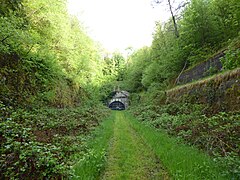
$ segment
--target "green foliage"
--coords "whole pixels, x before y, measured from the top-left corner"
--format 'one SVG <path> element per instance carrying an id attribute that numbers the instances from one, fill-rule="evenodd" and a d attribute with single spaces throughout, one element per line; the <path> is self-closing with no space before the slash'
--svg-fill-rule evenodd
<path id="1" fill-rule="evenodd" d="M 184 12 L 184 18 L 180 21 L 181 25 L 181 34 L 182 38 L 184 38 L 185 43 L 191 46 L 195 49 L 197 49 L 206 46 L 210 43 L 212 39 L 216 38 L 215 29 L 213 18 L 214 17 L 210 14 L 212 13 L 210 8 L 210 1 L 196 0 L 192 0 L 189 6 Z"/>
<path id="2" fill-rule="evenodd" d="M 152 104 L 136 106 L 130 111 L 140 120 L 143 121 L 147 124 L 152 126 L 158 129 L 164 129 L 171 135 L 175 136 L 189 144 L 193 145 L 203 150 L 212 156 L 216 159 L 220 166 L 224 166 L 224 170 L 223 174 L 234 177 L 238 179 L 239 173 L 239 168 L 238 166 L 240 159 L 235 155 L 239 153 L 239 145 L 238 141 L 239 129 L 239 113 L 228 113 L 222 112 L 211 117 L 207 117 L 203 112 L 207 110 L 201 105 L 183 102 L 181 103 L 173 103 L 159 106 Z"/>
<path id="3" fill-rule="evenodd" d="M 67 174 L 64 172 L 68 169 L 59 163 L 65 154 L 59 153 L 60 149 L 54 145 L 47 145 L 43 146 L 43 144 L 34 141 L 32 133 L 30 128 L 23 127 L 21 124 L 16 123 L 9 118 L 6 122 L 1 122 L 0 126 L 1 138 L 4 140 L 1 143 L 1 153 L 2 155 L 0 160 L 1 164 L 1 178 L 5 178 L 9 177 L 14 178 L 22 178 L 26 177 L 33 178 L 40 177 L 38 178 L 49 177 L 57 177 L 63 174 Z"/>
<path id="4" fill-rule="evenodd" d="M 231 39 L 238 35 L 240 24 L 240 19 L 239 21 L 240 15 L 239 10 L 238 10 L 240 7 L 240 2 L 237 0 L 231 0 L 227 1 L 221 0 L 214 0 L 210 2 L 210 6 L 212 13 L 213 11 L 212 16 L 214 16 L 215 25 L 217 26 L 218 36 L 220 39 L 220 41 L 225 41 L 231 38 Z"/>
<path id="5" fill-rule="evenodd" d="M 19 13 L 22 7 L 22 4 L 23 0 L 2 0 L 1 3 L 0 11 L 0 15 L 4 15 L 6 16 L 14 12 L 15 13 Z"/>
<path id="6" fill-rule="evenodd" d="M 149 48 L 147 47 L 145 47 L 135 52 L 129 57 L 125 74 L 124 78 L 124 82 L 123 84 L 124 88 L 131 92 L 138 92 L 144 89 L 143 82 L 142 84 L 143 72 L 144 70 L 148 65 L 151 61 L 151 52 Z"/>
<path id="7" fill-rule="evenodd" d="M 114 116 L 114 123 L 113 136 L 110 142 L 107 159 L 107 165 L 102 179 L 163 179 L 168 176 L 167 172 L 162 168 L 162 164 L 159 163 L 158 159 L 152 150 L 153 149 L 148 146 L 148 142 L 144 142 L 142 137 L 134 127 L 132 123 L 131 119 L 126 113 L 118 111 L 113 112 Z"/>
<path id="8" fill-rule="evenodd" d="M 141 136 L 146 143 L 150 146 L 155 154 L 160 158 L 163 165 L 168 171 L 169 175 L 174 179 L 202 179 L 203 176 L 206 179 L 222 179 L 229 178 L 228 174 L 225 178 L 222 172 L 222 168 L 216 163 L 208 156 L 202 152 L 200 152 L 197 148 L 189 146 L 183 143 L 175 138 L 171 137 L 165 132 L 162 130 L 156 130 L 149 126 L 153 121 L 151 120 L 145 119 L 144 124 L 137 122 L 137 120 L 130 116 L 127 118 L 131 119 L 131 124 L 134 128 Z M 166 123 L 172 118 L 170 118 L 164 122 Z M 166 118 L 168 116 L 164 115 Z"/>
<path id="9" fill-rule="evenodd" d="M 124 79 L 127 88 L 131 91 L 136 92 L 158 88 L 163 90 L 173 85 L 176 78 L 181 72 L 185 68 L 196 65 L 209 58 L 221 49 L 229 45 L 239 34 L 239 14 L 240 1 L 234 0 L 227 1 L 221 0 L 213 0 L 209 1 L 203 0 L 192 0 L 185 7 L 177 19 L 179 37 L 177 38 L 174 33 L 174 28 L 170 18 L 165 24 L 157 23 L 153 37 L 153 41 L 148 53 L 140 50 L 132 55 L 129 59 L 134 59 L 129 69 L 127 67 L 127 74 Z M 227 66 L 238 67 L 239 61 L 237 57 L 238 51 L 234 52 L 228 52 L 225 59 L 229 59 L 222 64 L 228 68 Z M 215 73 L 214 69 L 210 69 L 209 74 Z M 240 46 L 236 44 L 237 47 Z"/>
<path id="10" fill-rule="evenodd" d="M 229 50 L 227 51 L 225 56 L 221 59 L 222 65 L 223 63 L 223 68 L 229 70 L 234 69 L 240 67 L 240 49 L 236 49 L 238 50 Z"/>
<path id="11" fill-rule="evenodd" d="M 107 78 L 103 75 L 102 70 L 104 65 L 100 55 L 99 48 L 86 33 L 83 25 L 79 23 L 76 17 L 73 17 L 68 14 L 65 0 L 52 1 L 51 4 L 47 1 L 43 0 L 36 1 L 24 0 L 2 0 L 0 10 L 0 101 L 0 140 L 1 146 L 0 151 L 1 155 L 0 160 L 0 179 L 10 178 L 17 179 L 29 177 L 31 179 L 50 179 L 55 178 L 62 179 L 71 176 L 71 167 L 84 153 L 86 138 L 95 127 L 99 124 L 101 119 L 107 114 L 104 107 L 99 105 L 98 101 L 100 96 L 99 88 Z M 63 107 L 79 106 L 75 109 L 62 109 Z M 44 105 L 52 105 L 60 109 L 54 109 Z"/>
<path id="12" fill-rule="evenodd" d="M 0 36 L 0 62 L 1 66 L 0 71 L 0 75 L 5 81 L 1 82 L 0 95 L 6 99 L 11 99 L 19 104 L 35 102 L 37 104 L 44 96 L 44 102 L 57 106 L 72 106 L 84 101 L 86 96 L 83 89 L 90 85 L 96 88 L 102 84 L 104 78 L 102 74 L 102 63 L 97 45 L 92 41 L 86 33 L 83 27 L 76 18 L 71 16 L 67 13 L 66 2 L 63 0 L 55 1 L 51 4 L 46 1 L 4 1 L 1 11 L 0 22 L 1 29 Z M 58 89 L 60 83 L 62 91 Z M 92 91 L 91 93 L 97 93 Z"/>
<path id="13" fill-rule="evenodd" d="M 1 167 L 0 168 L 1 179 L 8 178 L 10 177 L 16 179 L 24 178 L 26 176 L 32 179 L 41 178 L 66 178 L 70 176 L 72 172 L 71 167 L 74 164 L 82 157 L 86 150 L 84 142 L 88 141 L 88 137 L 92 131 L 108 113 L 106 109 L 98 107 L 89 108 L 88 106 L 74 109 L 55 109 L 49 108 L 33 109 L 29 111 L 22 109 L 14 109 L 1 103 L 0 104 L 1 113 L 0 116 L 0 139 L 1 146 L 0 151 L 1 155 L 0 160 Z"/>
<path id="14" fill-rule="evenodd" d="M 88 140 L 86 144 L 86 151 L 82 157 L 80 157 L 80 162 L 78 159 L 78 162 L 73 166 L 74 170 L 73 179 L 98 179 L 100 176 L 106 164 L 106 153 L 109 143 L 111 136 L 112 138 L 113 132 L 114 117 L 112 114 L 111 116 L 101 123 L 101 125 L 96 129 L 92 135 Z"/>
<path id="15" fill-rule="evenodd" d="M 105 76 L 107 83 L 109 82 L 118 81 L 122 81 L 126 65 L 125 59 L 122 54 L 121 54 L 118 52 L 113 52 L 115 53 L 105 55 L 104 60 L 102 71 L 104 76 Z"/>
<path id="16" fill-rule="evenodd" d="M 177 20 L 179 33 L 179 37 L 177 39 L 173 31 L 174 28 L 170 20 L 164 24 L 156 23 L 156 28 L 153 37 L 153 41 L 151 46 L 147 52 L 142 50 L 137 51 L 129 58 L 134 60 L 129 67 L 123 82 L 128 90 L 134 93 L 131 112 L 141 120 L 156 128 L 165 129 L 168 133 L 177 137 L 182 140 L 203 150 L 213 156 L 221 165 L 225 165 L 223 174 L 239 179 L 239 157 L 236 156 L 239 152 L 237 134 L 239 134 L 239 113 L 219 113 L 215 115 L 210 114 L 208 110 L 216 112 L 221 109 L 223 110 L 226 104 L 218 104 L 219 107 L 204 107 L 196 103 L 197 97 L 186 96 L 181 103 L 165 103 L 171 101 L 171 98 L 167 99 L 165 91 L 175 85 L 175 79 L 185 69 L 196 65 L 209 58 L 220 50 L 229 46 L 231 50 L 226 51 L 226 56 L 221 59 L 222 64 L 224 69 L 233 69 L 239 67 L 239 24 L 239 13 L 240 1 L 236 0 L 225 1 L 211 0 L 192 0 L 185 8 Z M 212 104 L 216 98 L 222 98 L 221 93 L 216 94 L 215 90 L 210 81 L 209 87 L 204 88 L 201 84 L 199 87 L 206 91 L 207 103 Z M 210 68 L 206 73 L 212 75 L 216 72 L 214 68 Z M 199 92 L 188 91 L 190 94 Z"/>

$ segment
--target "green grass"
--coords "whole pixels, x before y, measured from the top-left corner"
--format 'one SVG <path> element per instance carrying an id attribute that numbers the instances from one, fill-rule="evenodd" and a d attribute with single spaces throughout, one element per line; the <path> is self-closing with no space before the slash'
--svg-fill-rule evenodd
<path id="1" fill-rule="evenodd" d="M 162 169 L 161 165 L 153 152 L 149 146 L 145 143 L 144 143 L 142 139 L 136 132 L 132 127 L 128 117 L 126 117 L 124 112 L 114 112 L 115 116 L 114 135 L 113 139 L 112 139 L 108 157 L 107 165 L 105 173 L 102 179 L 124 179 L 122 180 L 129 179 L 166 179 L 167 175 L 165 171 Z"/>
<path id="2" fill-rule="evenodd" d="M 167 135 L 164 131 L 160 131 L 141 123 L 127 112 L 118 112 L 114 111 L 110 117 L 102 123 L 100 127 L 95 132 L 93 137 L 88 140 L 87 148 L 88 150 L 80 160 L 74 167 L 74 175 L 73 179 L 81 179 L 85 180 L 94 179 L 162 179 L 179 179 L 196 180 L 200 179 L 211 180 L 231 179 L 223 176 L 222 177 L 221 170 L 213 160 L 207 155 L 195 148 L 184 144 L 176 139 Z"/>
<path id="3" fill-rule="evenodd" d="M 74 175 L 72 179 L 82 179 L 86 180 L 97 179 L 99 178 L 104 168 L 106 159 L 106 154 L 109 144 L 110 139 L 113 135 L 114 115 L 112 114 L 108 119 L 104 120 L 100 126 L 95 130 L 93 135 L 88 141 L 87 147 L 87 151 L 77 164 L 73 167 L 74 171 Z"/>
<path id="4" fill-rule="evenodd" d="M 228 179 L 226 176 L 225 179 L 221 173 L 221 170 L 213 160 L 207 155 L 195 148 L 184 144 L 178 141 L 176 138 L 170 137 L 163 131 L 154 129 L 154 128 L 142 124 L 135 119 L 135 118 L 128 114 L 127 118 L 131 120 L 132 127 L 141 135 L 145 142 L 146 142 L 150 145 L 152 149 L 161 161 L 163 165 L 168 171 L 170 176 L 174 179 L 187 179 L 191 180 L 204 179 L 204 180 L 211 179 L 213 180 Z"/>

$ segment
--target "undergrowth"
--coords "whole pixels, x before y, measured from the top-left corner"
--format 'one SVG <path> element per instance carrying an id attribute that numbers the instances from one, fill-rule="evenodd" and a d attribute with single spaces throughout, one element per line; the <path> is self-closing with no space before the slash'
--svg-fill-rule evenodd
<path id="1" fill-rule="evenodd" d="M 230 113 L 223 112 L 210 116 L 209 117 L 205 115 L 207 108 L 202 105 L 183 102 L 181 103 L 174 103 L 160 106 L 156 106 L 151 104 L 132 107 L 131 112 L 141 121 L 145 123 L 158 129 L 165 129 L 167 133 L 174 136 L 188 144 L 193 145 L 198 148 L 203 150 L 207 153 L 212 156 L 214 160 L 220 164 L 225 170 L 223 171 L 223 175 L 230 176 L 234 179 L 240 179 L 240 159 L 239 157 L 240 153 L 239 149 L 240 149 L 239 137 L 240 131 L 240 112 L 234 112 Z"/>
<path id="2" fill-rule="evenodd" d="M 218 166 L 216 162 L 215 162 L 206 154 L 200 151 L 195 147 L 187 145 L 183 143 L 178 139 L 170 136 L 165 132 L 161 129 L 155 129 L 147 123 L 141 124 L 134 118 L 129 115 L 129 119 L 131 119 L 131 123 L 134 128 L 139 134 L 147 144 L 149 144 L 154 152 L 159 158 L 164 167 L 166 168 L 173 180 L 174 179 L 195 179 L 193 180 L 201 179 L 205 179 L 209 180 L 216 179 L 220 180 L 221 179 L 225 179 L 224 175 L 221 172 L 223 167 Z"/>
<path id="3" fill-rule="evenodd" d="M 101 176 L 106 164 L 106 155 L 109 144 L 110 138 L 111 138 L 113 134 L 114 116 L 113 112 L 112 115 L 103 121 L 100 126 L 96 129 L 85 144 L 86 146 L 84 155 L 80 157 L 78 163 L 75 164 L 73 168 L 74 170 L 73 178 L 71 179 L 99 179 Z"/>
<path id="4" fill-rule="evenodd" d="M 108 111 L 104 108 L 94 107 L 81 107 L 69 109 L 44 108 L 28 110 L 24 109 L 17 109 L 7 106 L 0 102 L 0 142 L 1 146 L 0 151 L 0 179 L 9 179 L 7 178 L 19 179 L 27 177 L 30 179 L 49 179 L 53 178 L 57 179 L 66 178 L 72 176 L 72 167 L 85 152 L 86 147 L 84 145 L 92 131 L 97 126 L 98 126 L 102 118 L 106 116 Z"/>

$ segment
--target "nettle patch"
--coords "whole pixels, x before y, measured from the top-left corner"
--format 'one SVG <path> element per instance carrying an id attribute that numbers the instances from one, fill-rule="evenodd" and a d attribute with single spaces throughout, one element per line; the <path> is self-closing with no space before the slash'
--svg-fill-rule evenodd
<path id="1" fill-rule="evenodd" d="M 1 146 L 0 151 L 1 155 L 0 160 L 0 174 L 1 179 L 10 177 L 17 179 L 28 177 L 34 179 L 38 178 L 42 179 L 57 178 L 65 178 L 71 176 L 72 172 L 71 167 L 84 153 L 85 146 L 84 144 L 91 132 L 99 123 L 101 118 L 107 114 L 106 110 L 84 107 L 72 109 L 39 109 L 28 111 L 21 109 L 15 110 L 0 103 L 0 140 Z"/>

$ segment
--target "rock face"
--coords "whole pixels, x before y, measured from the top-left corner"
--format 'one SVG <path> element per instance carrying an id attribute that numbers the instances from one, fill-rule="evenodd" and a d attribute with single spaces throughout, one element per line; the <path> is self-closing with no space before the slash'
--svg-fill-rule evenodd
<path id="1" fill-rule="evenodd" d="M 224 52 L 220 52 L 212 58 L 204 62 L 203 62 L 196 66 L 190 69 L 183 72 L 179 77 L 179 78 L 177 82 L 178 85 L 188 83 L 194 80 L 198 80 L 213 74 L 214 73 L 221 71 L 222 67 L 222 64 L 220 60 L 225 55 Z"/>
<path id="2" fill-rule="evenodd" d="M 223 74 L 222 74 L 203 80 L 190 84 L 184 85 L 171 90 L 167 91 L 167 98 L 166 102 L 169 103 L 182 101 L 186 100 L 193 103 L 205 104 L 209 107 L 208 111 L 211 113 L 216 113 L 222 111 L 240 111 L 240 68 L 237 69 Z"/>

